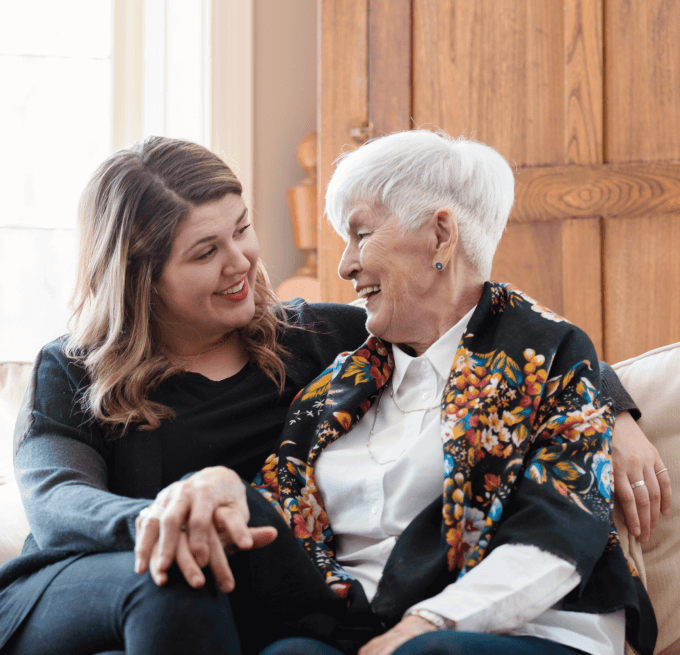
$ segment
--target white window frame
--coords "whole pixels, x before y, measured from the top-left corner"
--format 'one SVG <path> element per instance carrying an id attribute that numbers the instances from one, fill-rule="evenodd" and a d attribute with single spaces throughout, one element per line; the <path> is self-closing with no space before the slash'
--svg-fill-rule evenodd
<path id="1" fill-rule="evenodd" d="M 235 170 L 244 187 L 244 201 L 251 208 L 253 199 L 254 137 L 254 0 L 114 0 L 113 77 L 113 146 L 116 150 L 151 134 L 187 137 L 178 130 L 177 120 L 182 111 L 193 114 L 195 125 L 190 136 L 223 157 Z M 189 78 L 193 89 L 200 88 L 199 92 L 183 92 Z M 194 53 L 188 63 L 182 53 Z"/>

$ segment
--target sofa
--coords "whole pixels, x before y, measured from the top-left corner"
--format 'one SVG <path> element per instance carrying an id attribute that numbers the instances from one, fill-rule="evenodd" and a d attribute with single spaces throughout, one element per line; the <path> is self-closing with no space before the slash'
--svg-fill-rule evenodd
<path id="1" fill-rule="evenodd" d="M 643 545 L 625 529 L 620 509 L 615 506 L 615 518 L 624 549 L 648 590 L 657 615 L 659 634 L 655 653 L 666 655 L 680 655 L 680 342 L 657 349 L 620 363 L 613 365 L 623 383 L 642 411 L 639 425 L 658 450 L 670 473 L 676 496 L 669 515 L 660 517 L 657 529 L 648 543 Z M 29 530 L 12 470 L 12 446 L 14 422 L 33 367 L 30 363 L 0 362 L 0 565 L 20 552 L 23 541 Z"/>
<path id="2" fill-rule="evenodd" d="M 14 479 L 12 463 L 14 425 L 24 392 L 28 385 L 32 364 L 25 362 L 0 362 L 0 565 L 19 553 L 25 537 L 29 533 L 29 528 L 21 501 L 18 488 Z"/>

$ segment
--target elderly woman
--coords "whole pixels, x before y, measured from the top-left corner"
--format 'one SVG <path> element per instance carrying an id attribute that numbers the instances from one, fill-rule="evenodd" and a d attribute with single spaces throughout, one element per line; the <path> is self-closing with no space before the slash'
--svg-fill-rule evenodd
<path id="1" fill-rule="evenodd" d="M 582 331 L 512 286 L 488 282 L 493 257 L 513 204 L 513 173 L 500 154 L 481 144 L 418 130 L 375 139 L 342 159 L 331 181 L 326 198 L 328 218 L 347 244 L 338 270 L 366 300 L 368 339 L 356 352 L 342 354 L 325 373 L 299 393 L 290 409 L 282 440 L 255 483 L 287 522 L 329 588 L 346 602 L 349 609 L 324 641 L 346 650 L 361 645 L 360 655 L 398 653 L 574 653 L 621 655 L 626 637 L 639 653 L 652 654 L 657 627 L 645 590 L 628 568 L 612 523 L 610 440 L 613 417 L 608 399 L 603 396 L 594 347 Z M 310 639 L 290 639 L 270 646 L 265 653 L 336 653 L 335 648 Z"/>

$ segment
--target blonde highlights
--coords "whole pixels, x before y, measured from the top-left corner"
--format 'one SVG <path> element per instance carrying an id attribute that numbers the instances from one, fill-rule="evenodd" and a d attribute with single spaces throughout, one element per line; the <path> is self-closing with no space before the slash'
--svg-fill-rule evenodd
<path id="1" fill-rule="evenodd" d="M 148 395 L 170 376 L 183 372 L 165 357 L 155 335 L 151 298 L 154 283 L 158 280 L 169 255 L 178 224 L 195 206 L 219 200 L 230 193 L 242 194 L 241 184 L 228 166 L 212 152 L 194 143 L 160 137 L 152 137 L 111 155 L 96 171 L 82 195 L 79 212 L 80 243 L 76 287 L 71 302 L 72 314 L 63 352 L 81 363 L 88 372 L 91 384 L 84 390 L 81 401 L 86 412 L 109 427 L 110 437 L 122 436 L 133 423 L 149 430 L 159 427 L 161 420 L 173 416 L 172 409 L 150 399 Z M 240 329 L 242 345 L 253 362 L 283 390 L 285 371 L 281 357 L 285 352 L 277 341 L 277 331 L 284 325 L 274 312 L 277 301 L 261 261 L 258 265 L 255 288 L 255 315 L 249 324 Z"/>

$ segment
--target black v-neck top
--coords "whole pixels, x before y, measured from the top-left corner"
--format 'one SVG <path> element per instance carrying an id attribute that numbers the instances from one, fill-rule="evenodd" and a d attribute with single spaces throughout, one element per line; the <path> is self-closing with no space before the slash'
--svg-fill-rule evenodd
<path id="1" fill-rule="evenodd" d="M 157 433 L 162 445 L 162 487 L 166 486 L 187 474 L 210 466 L 223 465 L 233 469 L 245 480 L 251 480 L 263 464 L 281 431 L 288 407 L 296 393 L 331 363 L 339 352 L 356 348 L 365 340 L 365 313 L 361 309 L 339 305 L 314 306 L 300 303 L 288 307 L 289 312 L 304 329 L 290 328 L 280 337 L 289 354 L 284 359 L 286 378 L 284 392 L 280 396 L 276 384 L 251 362 L 235 375 L 220 381 L 213 381 L 198 373 L 191 372 L 171 378 L 151 397 L 171 407 L 176 413 L 174 418 L 163 422 Z M 135 439 L 139 432 L 133 431 L 128 438 Z"/>

